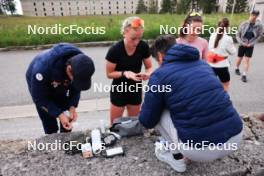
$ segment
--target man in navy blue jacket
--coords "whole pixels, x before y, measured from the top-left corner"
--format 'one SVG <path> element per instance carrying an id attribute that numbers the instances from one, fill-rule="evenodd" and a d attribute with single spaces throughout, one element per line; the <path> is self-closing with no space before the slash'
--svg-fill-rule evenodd
<path id="1" fill-rule="evenodd" d="M 56 133 L 58 130 L 57 117 L 60 121 L 60 132 L 70 132 L 72 128 L 72 122 L 76 121 L 77 117 L 76 109 L 80 98 L 80 91 L 87 90 L 91 87 L 91 78 L 95 70 L 93 60 L 85 55 L 76 47 L 72 45 L 64 43 L 61 43 L 48 50 L 44 51 L 35 57 L 29 66 L 26 75 L 27 82 L 29 91 L 36 106 L 37 111 L 42 122 L 44 130 L 46 134 Z M 64 111 L 70 111 L 68 116 Z"/>
<path id="2" fill-rule="evenodd" d="M 150 129 L 154 127 L 159 130 L 162 136 L 163 140 L 172 143 L 180 143 L 189 145 L 197 143 L 196 148 L 204 148 L 205 150 L 184 150 L 180 147 L 177 147 L 177 150 L 166 151 L 162 150 L 156 150 L 155 152 L 158 159 L 169 164 L 174 169 L 179 172 L 184 172 L 186 168 L 183 158 L 183 156 L 195 161 L 208 161 L 223 157 L 229 153 L 233 149 L 235 150 L 237 146 L 229 150 L 210 150 L 202 145 L 214 144 L 213 145 L 234 143 L 238 145 L 242 136 L 242 121 L 233 106 L 229 96 L 224 90 L 219 80 L 217 79 L 209 65 L 200 59 L 198 50 L 190 46 L 179 44 L 175 44 L 175 40 L 174 36 L 169 35 L 158 37 L 154 44 L 154 54 L 160 66 L 150 77 L 148 85 L 151 91 L 146 92 L 144 102 L 142 106 L 139 119 L 142 125 Z M 170 91 L 160 92 L 150 88 L 154 86 L 167 86 L 170 85 Z"/>

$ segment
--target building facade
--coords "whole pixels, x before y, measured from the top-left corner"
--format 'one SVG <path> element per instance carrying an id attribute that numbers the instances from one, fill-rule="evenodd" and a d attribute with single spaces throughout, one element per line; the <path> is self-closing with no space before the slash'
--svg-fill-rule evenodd
<path id="1" fill-rule="evenodd" d="M 96 15 L 129 14 L 135 14 L 138 3 L 138 0 L 44 0 L 21 0 L 22 7 L 23 11 L 23 15 L 30 16 L 69 16 L 90 15 Z M 146 6 L 148 7 L 150 2 L 149 0 L 144 0 Z M 157 5 L 159 6 L 161 5 L 160 0 L 156 0 Z"/>
<path id="2" fill-rule="evenodd" d="M 255 0 L 254 9 L 261 11 L 260 12 L 260 17 L 259 17 L 263 24 L 264 24 L 264 0 Z"/>

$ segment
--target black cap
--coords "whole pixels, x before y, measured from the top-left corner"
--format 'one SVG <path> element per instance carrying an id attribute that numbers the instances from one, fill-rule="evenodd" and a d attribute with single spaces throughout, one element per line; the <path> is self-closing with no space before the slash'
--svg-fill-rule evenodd
<path id="1" fill-rule="evenodd" d="M 73 78 L 73 85 L 78 91 L 87 90 L 91 87 L 91 78 L 95 71 L 94 63 L 93 62 L 91 58 L 83 54 L 79 54 L 74 56 L 71 58 L 71 63 Z"/>
<path id="2" fill-rule="evenodd" d="M 251 13 L 252 15 L 259 16 L 260 12 L 259 10 L 253 10 Z"/>

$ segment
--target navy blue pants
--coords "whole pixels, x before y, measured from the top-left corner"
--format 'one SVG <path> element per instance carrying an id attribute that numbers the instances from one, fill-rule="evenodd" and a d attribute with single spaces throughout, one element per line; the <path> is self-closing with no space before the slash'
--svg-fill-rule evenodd
<path id="1" fill-rule="evenodd" d="M 47 112 L 43 110 L 43 109 L 36 106 L 37 111 L 42 122 L 43 127 L 45 134 L 49 134 L 56 133 L 58 132 L 59 128 L 57 120 L 57 118 L 55 117 L 50 116 Z M 63 132 L 71 132 L 71 130 L 67 130 L 64 128 L 63 127 L 61 123 L 59 121 L 60 125 L 60 130 L 61 134 Z M 66 108 L 62 109 L 64 110 L 64 111 L 69 109 Z"/>

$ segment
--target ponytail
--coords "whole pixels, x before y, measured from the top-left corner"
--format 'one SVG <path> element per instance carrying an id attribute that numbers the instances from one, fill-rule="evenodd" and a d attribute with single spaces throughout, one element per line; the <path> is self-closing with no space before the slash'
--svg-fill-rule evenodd
<path id="1" fill-rule="evenodd" d="M 222 38 L 226 29 L 229 27 L 229 22 L 228 18 L 223 18 L 218 24 L 217 33 L 216 40 L 215 38 L 214 48 L 217 48 L 219 44 L 219 42 Z"/>

